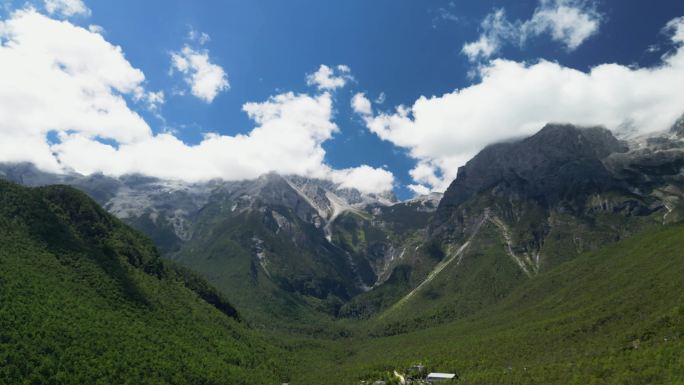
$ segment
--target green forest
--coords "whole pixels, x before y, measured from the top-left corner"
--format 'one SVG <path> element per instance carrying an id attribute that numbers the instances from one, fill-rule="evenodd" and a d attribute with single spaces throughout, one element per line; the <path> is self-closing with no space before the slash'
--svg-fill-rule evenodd
<path id="1" fill-rule="evenodd" d="M 458 373 L 462 384 L 684 384 L 684 224 L 675 224 L 649 230 L 596 251 L 589 252 L 538 275 L 505 293 L 498 302 L 461 317 L 453 316 L 449 298 L 438 301 L 451 317 L 429 312 L 435 320 L 413 317 L 411 305 L 366 319 L 337 318 L 320 314 L 307 316 L 301 324 L 271 328 L 251 324 L 230 304 L 230 297 L 219 293 L 194 273 L 162 258 L 149 240 L 110 215 L 82 193 L 70 187 L 58 186 L 31 189 L 0 181 L 0 382 L 4 384 L 291 384 L 355 384 L 382 379 L 397 381 L 393 374 L 420 362 L 432 370 Z"/>
<path id="2" fill-rule="evenodd" d="M 107 213 L 81 192 L 64 186 L 30 189 L 0 181 L 0 384 L 267 384 L 278 383 L 289 364 L 285 348 L 265 339 L 246 324 L 232 306 L 201 278 L 162 259 L 151 242 Z"/>

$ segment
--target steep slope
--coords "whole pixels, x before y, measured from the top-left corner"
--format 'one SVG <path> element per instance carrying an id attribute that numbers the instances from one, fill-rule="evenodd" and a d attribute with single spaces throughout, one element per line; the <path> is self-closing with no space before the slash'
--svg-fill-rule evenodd
<path id="1" fill-rule="evenodd" d="M 684 382 L 684 277 L 684 225 L 677 224 L 642 233 L 592 252 L 583 253 L 572 260 L 543 272 L 513 289 L 497 304 L 466 318 L 431 328 L 415 324 L 409 333 L 361 340 L 349 340 L 323 345 L 321 350 L 311 353 L 308 362 L 293 378 L 293 382 L 345 384 L 361 380 L 375 380 L 395 370 L 403 371 L 411 365 L 421 362 L 436 370 L 457 372 L 465 384 L 679 384 Z M 380 336 L 388 331 L 375 330 Z"/>
<path id="2" fill-rule="evenodd" d="M 627 150 L 607 129 L 596 127 L 582 129 L 569 125 L 547 125 L 535 135 L 517 142 L 493 144 L 487 147 L 465 165 L 459 169 L 458 177 L 449 187 L 440 203 L 439 220 L 449 215 L 452 208 L 457 207 L 474 195 L 491 189 L 496 186 L 501 186 L 520 195 L 550 206 L 564 199 L 581 199 L 583 195 L 609 190 L 617 187 L 607 171 L 600 163 L 602 159 L 615 152 L 623 152 Z"/>
<path id="3" fill-rule="evenodd" d="M 326 240 L 319 211 L 310 204 L 308 199 L 290 186 L 286 179 L 271 173 L 256 181 L 214 191 L 209 201 L 195 217 L 193 235 L 172 258 L 202 274 L 224 293 L 235 293 L 238 307 L 245 310 L 249 317 L 262 323 L 278 317 L 294 321 L 311 314 L 312 309 L 335 314 L 337 304 L 361 291 L 363 282 L 359 281 L 356 267 L 343 251 Z"/>
<path id="4" fill-rule="evenodd" d="M 57 175 L 43 172 L 28 164 L 2 164 L 0 168 L 0 177 L 30 186 L 60 183 L 72 185 L 91 195 L 111 213 L 152 238 L 164 256 L 200 272 L 225 294 L 235 296 L 238 307 L 245 309 L 245 317 L 254 322 L 260 316 L 259 324 L 274 318 L 285 318 L 298 324 L 303 313 L 314 317 L 337 314 L 342 303 L 385 279 L 382 275 L 395 255 L 391 245 L 386 244 L 361 252 L 351 252 L 346 247 L 333 241 L 332 234 L 339 227 L 337 219 L 355 214 L 367 217 L 371 209 L 377 211 L 394 204 L 396 200 L 392 194 L 366 194 L 323 180 L 292 176 L 285 177 L 275 174 L 267 174 L 255 180 L 230 182 L 216 181 L 195 184 L 131 175 L 114 178 L 101 175 L 84 176 L 76 174 Z M 424 206 L 416 205 L 416 211 L 424 210 Z M 422 227 L 426 222 L 423 214 L 420 221 Z"/>
<path id="5" fill-rule="evenodd" d="M 273 363 L 282 353 L 242 324 L 233 306 L 195 274 L 163 261 L 151 242 L 107 213 L 82 193 L 70 187 L 58 186 L 31 189 L 0 181 L 0 354 L 0 382 L 17 384 L 42 383 L 78 384 L 91 383 L 181 384 L 270 383 L 286 380 L 284 369 Z"/>
<path id="6" fill-rule="evenodd" d="M 683 143 L 668 136 L 652 138 L 644 142 L 621 143 L 603 128 L 580 128 L 568 125 L 548 125 L 535 135 L 519 141 L 494 145 L 486 148 L 459 170 L 458 176 L 445 193 L 429 226 L 427 241 L 418 247 L 412 257 L 397 266 L 393 274 L 402 279 L 390 280 L 396 301 L 386 301 L 380 319 L 394 325 L 388 329 L 402 330 L 405 323 L 437 323 L 465 316 L 497 302 L 513 289 L 536 275 L 574 258 L 581 253 L 630 236 L 643 230 L 678 220 L 682 206 L 684 179 L 680 171 L 684 162 Z M 376 294 L 372 292 L 363 295 L 370 298 Z M 402 294 L 396 297 L 397 288 Z"/>
<path id="7" fill-rule="evenodd" d="M 41 171 L 31 164 L 23 163 L 13 164 L 0 164 L 0 178 L 24 185 L 33 187 L 60 184 L 70 185 L 86 193 L 108 211 L 135 228 L 143 232 L 153 240 L 162 253 L 167 254 L 178 250 L 181 244 L 191 236 L 193 215 L 207 202 L 212 190 L 224 182 L 213 181 L 206 183 L 186 183 L 178 181 L 163 180 L 139 175 L 127 175 L 117 178 L 96 174 L 86 176 L 74 173 L 54 174 Z"/>
<path id="8" fill-rule="evenodd" d="M 355 258 L 367 261 L 370 265 L 374 278 L 372 290 L 362 293 L 344 305 L 339 312 L 342 317 L 366 318 L 399 299 L 400 294 L 411 287 L 407 279 L 409 271 L 402 268 L 407 261 L 417 262 L 421 256 L 420 247 L 426 242 L 427 226 L 438 204 L 441 194 L 433 194 L 386 206 L 382 205 L 370 205 L 362 212 L 348 212 L 338 217 L 332 224 L 331 241 L 346 251 Z"/>
<path id="9" fill-rule="evenodd" d="M 603 128 L 581 128 L 568 125 L 548 125 L 530 138 L 488 146 L 463 167 L 443 197 L 435 195 L 397 203 L 392 195 L 363 194 L 325 180 L 268 174 L 254 180 L 192 184 L 135 176 L 112 178 L 103 176 L 49 175 L 25 165 L 0 166 L 3 177 L 29 184 L 61 182 L 72 184 L 100 200 L 106 209 L 151 237 L 166 256 L 202 274 L 224 294 L 233 297 L 247 319 L 266 326 L 274 319 L 296 325 L 311 324 L 330 317 L 365 318 L 377 315 L 386 322 L 400 324 L 407 319 L 436 323 L 467 315 L 495 303 L 521 283 L 580 254 L 652 227 L 680 220 L 684 214 L 684 142 L 677 136 L 679 125 L 666 134 L 621 142 Z"/>

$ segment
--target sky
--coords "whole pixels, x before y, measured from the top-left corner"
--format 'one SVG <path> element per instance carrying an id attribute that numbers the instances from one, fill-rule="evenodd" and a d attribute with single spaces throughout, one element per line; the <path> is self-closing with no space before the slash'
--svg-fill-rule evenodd
<path id="1" fill-rule="evenodd" d="M 134 173 L 193 182 L 219 178 L 230 180 L 251 179 L 269 171 L 323 178 L 367 192 L 393 191 L 401 198 L 447 189 L 460 167 L 486 145 L 533 134 L 548 122 L 601 125 L 623 136 L 648 134 L 668 129 L 684 112 L 684 4 L 679 0 L 648 2 L 637 0 L 527 0 L 523 1 L 461 0 L 230 1 L 132 0 L 0 0 L 0 162 L 32 162 L 45 171 L 117 175 Z"/>

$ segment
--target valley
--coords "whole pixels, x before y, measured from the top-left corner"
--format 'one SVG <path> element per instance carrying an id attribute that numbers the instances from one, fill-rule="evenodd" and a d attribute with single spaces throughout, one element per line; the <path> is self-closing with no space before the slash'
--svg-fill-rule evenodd
<path id="1" fill-rule="evenodd" d="M 100 333 L 107 321 L 91 315 L 103 311 L 116 323 L 133 325 L 103 336 L 127 356 L 145 355 L 145 361 L 126 363 L 132 372 L 167 367 L 189 355 L 188 369 L 165 377 L 161 369 L 148 381 L 215 383 L 245 383 L 348 384 L 379 380 L 396 381 L 395 370 L 401 373 L 416 363 L 459 375 L 462 384 L 601 384 L 684 383 L 684 226 L 680 223 L 684 212 L 684 144 L 677 129 L 646 138 L 618 139 L 604 128 L 551 124 L 529 138 L 488 146 L 463 166 L 446 192 L 399 201 L 391 194 L 368 194 L 324 180 L 268 173 L 254 180 L 189 183 L 132 175 L 119 177 L 46 173 L 29 164 L 2 164 L 0 170 L 3 181 L 3 296 L 16 300 L 3 303 L 5 330 L 18 329 L 16 314 L 35 326 L 42 311 L 53 321 L 45 341 L 53 341 L 59 331 Z M 17 364 L 19 357 L 37 356 L 35 349 L 47 349 L 60 358 L 68 348 L 65 341 L 32 348 L 19 332 L 2 336 L 3 347 L 21 345 L 23 349 L 5 353 L 5 378 L 18 378 L 29 372 L 48 377 L 76 368 L 41 360 L 38 370 Z M 138 333 L 166 347 L 160 354 L 134 345 Z M 81 380 L 103 373 L 113 381 L 104 357 Z M 30 307 L 49 292 L 64 294 L 37 308 Z M 81 354 L 92 355 L 85 338 L 73 337 Z M 60 272 L 41 287 L 41 272 L 46 269 Z M 60 218 L 55 227 L 42 230 L 45 216 Z M 83 323 L 77 330 L 61 323 L 70 316 Z M 23 284 L 16 274 L 31 278 Z M 110 299 L 108 291 L 123 293 Z M 68 304 L 63 315 L 55 310 Z"/>

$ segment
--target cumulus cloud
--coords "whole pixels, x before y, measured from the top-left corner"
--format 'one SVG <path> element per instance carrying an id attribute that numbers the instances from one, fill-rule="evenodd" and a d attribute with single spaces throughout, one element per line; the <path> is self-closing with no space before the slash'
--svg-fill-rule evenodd
<path id="1" fill-rule="evenodd" d="M 330 140 L 339 129 L 333 121 L 333 99 L 328 91 L 316 95 L 283 93 L 262 102 L 244 104 L 243 110 L 254 123 L 253 129 L 246 134 L 231 136 L 208 132 L 198 144 L 189 145 L 170 133 L 155 134 L 144 120 L 130 108 L 127 100 L 155 111 L 164 101 L 164 93 L 145 90 L 143 73 L 128 62 L 120 48 L 109 43 L 100 34 L 64 21 L 57 21 L 29 9 L 16 12 L 0 23 L 0 115 L 0 162 L 32 162 L 41 169 L 53 172 L 74 171 L 85 174 L 100 172 L 113 176 L 136 173 L 163 178 L 197 181 L 219 178 L 230 180 L 250 179 L 271 171 L 330 179 L 346 187 L 355 187 L 367 192 L 378 192 L 392 189 L 392 173 L 367 166 L 336 171 L 325 163 L 324 142 Z"/>
<path id="2" fill-rule="evenodd" d="M 333 171 L 331 175 L 334 182 L 339 183 L 341 187 L 351 188 L 355 188 L 363 192 L 371 193 L 391 190 L 394 182 L 394 177 L 392 173 L 386 170 L 379 168 L 375 168 L 365 165 L 359 167 Z"/>
<path id="3" fill-rule="evenodd" d="M 189 146 L 171 134 L 151 135 L 139 141 L 111 146 L 79 134 L 64 133 L 60 138 L 61 142 L 52 146 L 52 150 L 57 154 L 61 162 L 84 174 L 99 172 L 111 175 L 138 173 L 164 178 L 200 181 L 218 178 L 229 180 L 251 179 L 272 171 L 282 174 L 293 174 L 330 179 L 346 187 L 354 187 L 367 192 L 385 191 L 392 188 L 393 176 L 386 171 L 365 166 L 343 170 L 334 170 L 325 164 L 325 151 L 321 145 L 340 129 L 331 121 L 333 106 L 331 96 L 327 93 L 315 96 L 303 94 L 286 93 L 271 97 L 267 102 L 245 104 L 242 108 L 257 125 L 252 131 L 244 135 L 229 136 L 212 133 L 206 135 L 198 145 Z"/>
<path id="4" fill-rule="evenodd" d="M 110 44 L 100 35 L 66 22 L 55 21 L 32 10 L 14 12 L 12 17 L 0 24 L 0 70 L 3 74 L 0 79 L 0 161 L 34 161 L 43 169 L 56 170 L 61 167 L 50 152 L 44 137 L 52 130 L 75 131 L 91 137 L 107 137 L 123 143 L 128 143 L 150 135 L 151 129 L 140 116 L 128 108 L 122 95 L 142 94 L 141 85 L 144 80 L 143 73 L 129 64 L 119 47 Z"/>
<path id="5" fill-rule="evenodd" d="M 671 35 L 671 40 L 676 44 L 684 44 L 684 16 L 673 19 L 668 22 L 664 28 L 664 33 Z"/>
<path id="6" fill-rule="evenodd" d="M 45 0 L 44 3 L 45 10 L 50 14 L 58 14 L 66 17 L 70 17 L 76 15 L 81 15 L 86 16 L 90 15 L 90 9 L 86 6 L 82 0 Z"/>
<path id="7" fill-rule="evenodd" d="M 320 145 L 339 129 L 331 120 L 332 101 L 329 95 L 310 96 L 286 93 L 272 97 L 263 103 L 248 103 L 242 108 L 257 125 L 252 131 L 245 135 L 227 136 L 213 133 L 207 134 L 199 144 L 192 146 L 187 145 L 173 135 L 166 134 L 150 135 L 132 143 L 119 144 L 118 148 L 88 138 L 80 134 L 65 134 L 54 148 L 62 161 L 81 173 L 88 174 L 101 171 L 112 176 L 138 172 L 159 177 L 195 181 L 219 178 L 234 180 L 255 178 L 266 172 L 273 171 L 286 174 L 314 175 L 325 178 L 327 170 L 323 166 L 325 152 Z M 99 164 L 92 159 L 97 152 L 108 154 Z"/>
<path id="8" fill-rule="evenodd" d="M 364 116 L 372 115 L 372 108 L 370 100 L 366 97 L 364 93 L 359 92 L 354 95 L 351 100 L 351 106 L 354 112 Z"/>
<path id="9" fill-rule="evenodd" d="M 602 17 L 596 10 L 592 3 L 585 0 L 540 0 L 540 3 L 529 20 L 524 21 L 518 20 L 513 22 L 508 20 L 504 9 L 497 9 L 485 17 L 481 24 L 482 32 L 479 38 L 475 41 L 464 44 L 462 51 L 471 61 L 477 61 L 489 58 L 498 53 L 504 44 L 511 43 L 522 46 L 531 38 L 546 34 L 553 40 L 563 44 L 567 50 L 571 51 L 576 49 L 587 39 L 598 32 Z"/>
<path id="10" fill-rule="evenodd" d="M 420 97 L 411 107 L 399 106 L 394 113 L 382 113 L 375 115 L 362 115 L 369 129 L 383 139 L 409 150 L 410 155 L 418 161 L 417 165 L 410 173 L 416 184 L 414 191 L 425 191 L 421 186 L 437 191 L 443 191 L 456 176 L 457 169 L 488 144 L 533 134 L 548 122 L 564 122 L 582 125 L 602 125 L 616 132 L 644 134 L 668 129 L 684 111 L 684 94 L 681 90 L 684 79 L 684 17 L 669 22 L 666 28 L 676 48 L 657 65 L 649 68 L 636 68 L 615 64 L 603 64 L 584 72 L 544 60 L 533 63 L 524 63 L 499 59 L 490 62 L 479 69 L 481 80 L 470 86 L 440 96 Z"/>
<path id="11" fill-rule="evenodd" d="M 577 0 L 542 0 L 540 6 L 535 11 L 533 17 L 522 25 L 522 39 L 524 40 L 531 36 L 538 36 L 547 32 L 553 40 L 562 43 L 569 50 L 573 50 L 580 46 L 584 41 L 593 35 L 598 32 L 601 20 L 601 16 L 589 2 Z"/>
<path id="12" fill-rule="evenodd" d="M 204 49 L 198 50 L 192 48 L 187 44 L 179 51 L 171 53 L 171 57 L 172 69 L 180 72 L 183 76 L 186 83 L 190 86 L 192 95 L 196 96 L 207 103 L 211 103 L 219 93 L 230 88 L 227 75 L 222 67 L 211 62 L 208 51 Z M 199 39 L 204 39 L 200 36 Z"/>
<path id="13" fill-rule="evenodd" d="M 334 90 L 345 86 L 349 80 L 353 80 L 350 68 L 346 65 L 339 65 L 335 68 L 332 68 L 326 65 L 322 64 L 317 71 L 306 76 L 307 84 L 311 86 L 315 86 L 320 90 Z"/>

